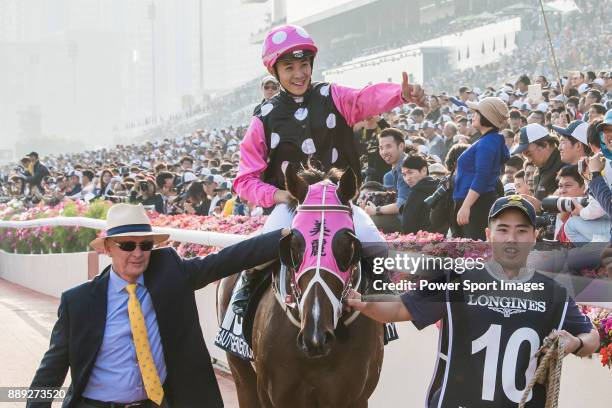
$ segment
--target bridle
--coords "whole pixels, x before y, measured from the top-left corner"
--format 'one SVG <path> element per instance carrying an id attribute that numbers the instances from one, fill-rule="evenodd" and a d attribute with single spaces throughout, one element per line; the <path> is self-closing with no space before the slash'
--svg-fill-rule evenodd
<path id="1" fill-rule="evenodd" d="M 291 296 L 282 296 L 282 291 L 275 291 L 279 294 L 284 305 L 291 310 L 285 310 L 293 323 L 299 326 L 299 321 L 303 313 L 304 304 L 307 293 L 311 290 L 315 283 L 319 283 L 332 304 L 334 312 L 334 327 L 336 327 L 338 321 L 342 315 L 343 307 L 343 302 L 351 288 L 358 288 L 361 283 L 361 270 L 359 262 L 354 266 L 350 266 L 349 276 L 345 281 L 333 271 L 328 271 L 334 276 L 341 280 L 343 287 L 340 298 L 336 297 L 329 285 L 321 276 L 321 269 L 328 270 L 321 267 L 321 261 L 325 230 L 326 214 L 332 212 L 343 212 L 349 215 L 353 229 L 349 233 L 354 234 L 354 226 L 352 218 L 353 211 L 350 206 L 339 204 L 329 204 L 325 203 L 327 185 L 323 185 L 322 203 L 318 204 L 302 204 L 297 206 L 296 213 L 313 212 L 320 213 L 320 221 L 319 234 L 316 263 L 314 270 L 314 275 L 306 287 L 302 292 L 297 281 L 298 267 L 291 252 L 291 265 L 285 265 L 290 274 L 290 284 Z M 357 317 L 357 313 L 354 313 L 345 324 L 349 324 Z M 278 286 L 282 288 L 286 281 L 282 275 Z M 357 271 L 357 282 L 353 283 L 355 279 L 355 271 Z M 286 302 L 292 297 L 295 302 Z M 294 313 L 297 312 L 297 320 Z M 333 254 L 329 254 L 326 256 L 333 256 Z"/>

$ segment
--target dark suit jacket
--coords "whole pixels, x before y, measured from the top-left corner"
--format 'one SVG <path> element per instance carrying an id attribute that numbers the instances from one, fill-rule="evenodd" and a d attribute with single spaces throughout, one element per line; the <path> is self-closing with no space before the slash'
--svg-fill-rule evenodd
<path id="1" fill-rule="evenodd" d="M 190 259 L 182 259 L 173 248 L 163 248 L 152 251 L 149 265 L 144 274 L 144 280 L 154 306 L 167 368 L 167 377 L 164 384 L 165 395 L 171 407 L 222 407 L 223 403 L 213 369 L 200 326 L 194 291 L 222 278 L 269 261 L 278 256 L 278 242 L 282 233 L 278 230 L 239 243 L 207 256 Z M 103 339 L 105 324 L 110 266 L 92 280 L 62 293 L 58 314 L 58 320 L 53 329 L 49 349 L 45 354 L 32 382 L 31 388 L 61 387 L 70 367 L 72 382 L 62 407 L 76 407 L 86 386 Z M 51 407 L 51 402 L 28 402 L 27 407 Z M 108 401 L 113 401 L 111 394 Z M 216 313 L 212 310 L 205 313 Z"/>

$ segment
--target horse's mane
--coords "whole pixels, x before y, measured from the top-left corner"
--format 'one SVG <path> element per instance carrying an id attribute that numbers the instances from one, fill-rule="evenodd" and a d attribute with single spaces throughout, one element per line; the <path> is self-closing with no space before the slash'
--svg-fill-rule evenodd
<path id="1" fill-rule="evenodd" d="M 315 160 L 309 160 L 296 174 L 303 179 L 308 185 L 312 185 L 324 180 L 331 180 L 335 185 L 339 183 L 340 179 L 344 172 L 345 171 L 337 168 L 332 168 L 327 172 L 322 171 L 318 166 L 318 162 Z M 297 206 L 297 200 L 292 199 L 288 206 L 293 211 Z"/>

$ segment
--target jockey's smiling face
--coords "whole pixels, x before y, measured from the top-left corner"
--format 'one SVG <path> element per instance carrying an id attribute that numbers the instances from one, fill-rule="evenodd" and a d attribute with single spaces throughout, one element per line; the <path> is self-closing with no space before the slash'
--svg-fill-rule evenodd
<path id="1" fill-rule="evenodd" d="M 275 66 L 278 76 L 278 78 L 283 88 L 289 93 L 295 96 L 301 96 L 305 94 L 310 84 L 312 72 L 311 58 L 291 58 L 287 59 L 283 58 L 278 60 Z"/>

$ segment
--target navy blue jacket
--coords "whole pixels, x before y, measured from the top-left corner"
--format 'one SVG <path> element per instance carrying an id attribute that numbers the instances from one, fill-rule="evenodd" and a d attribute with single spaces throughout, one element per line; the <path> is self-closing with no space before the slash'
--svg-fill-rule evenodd
<path id="1" fill-rule="evenodd" d="M 163 248 L 152 251 L 148 267 L 144 273 L 145 285 L 153 301 L 167 368 L 167 377 L 163 385 L 165 396 L 171 407 L 223 407 L 223 403 L 199 321 L 194 291 L 222 278 L 275 259 L 278 255 L 278 245 L 281 235 L 278 230 L 239 243 L 207 256 L 188 259 L 181 258 L 173 248 Z M 61 407 L 68 408 L 76 407 L 87 384 L 103 339 L 106 319 L 107 297 L 110 266 L 92 280 L 62 293 L 57 320 L 52 332 L 49 350 L 45 354 L 31 384 L 31 389 L 43 389 L 62 386 L 69 368 L 71 372 L 72 382 Z M 35 402 L 29 401 L 27 407 L 51 407 L 51 402 Z M 216 313 L 213 309 L 204 313 Z"/>
<path id="2" fill-rule="evenodd" d="M 453 193 L 453 200 L 457 201 L 465 199 L 470 189 L 471 189 L 481 194 L 496 191 L 496 184 L 501 174 L 502 165 L 507 161 L 510 155 L 503 136 L 497 132 L 489 132 L 479 139 L 465 151 L 460 156 L 458 160 Z"/>

